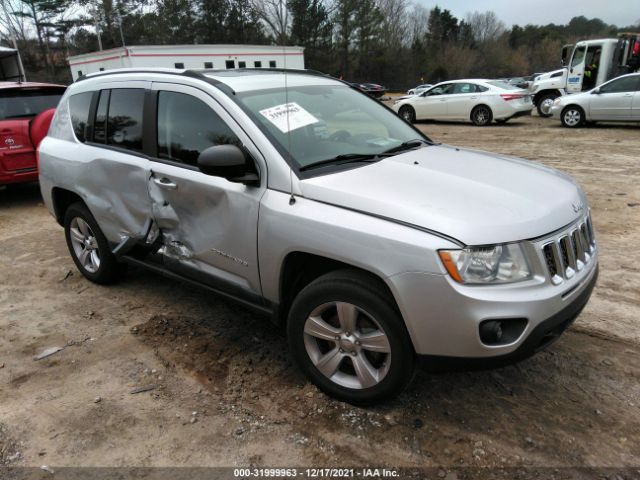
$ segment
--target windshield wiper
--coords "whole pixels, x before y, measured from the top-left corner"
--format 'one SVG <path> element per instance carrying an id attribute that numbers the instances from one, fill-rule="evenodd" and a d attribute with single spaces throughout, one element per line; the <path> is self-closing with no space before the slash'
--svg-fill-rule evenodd
<path id="1" fill-rule="evenodd" d="M 328 159 L 322 160 L 300 167 L 299 171 L 303 171 L 330 165 L 341 165 L 350 163 L 363 162 L 372 163 L 380 160 L 379 154 L 351 153 L 343 154 Z"/>
<path id="2" fill-rule="evenodd" d="M 424 144 L 425 145 L 430 145 L 432 144 L 422 139 L 411 139 L 413 140 L 406 141 L 397 146 L 381 152 L 381 154 L 390 154 L 412 149 Z"/>

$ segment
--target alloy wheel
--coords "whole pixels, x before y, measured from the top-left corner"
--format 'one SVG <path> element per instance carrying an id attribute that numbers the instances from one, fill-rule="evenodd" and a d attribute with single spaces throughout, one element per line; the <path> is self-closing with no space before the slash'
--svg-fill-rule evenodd
<path id="1" fill-rule="evenodd" d="M 569 109 L 564 114 L 564 120 L 566 125 L 572 127 L 576 126 L 581 123 L 582 119 L 582 114 L 576 109 Z"/>
<path id="2" fill-rule="evenodd" d="M 88 223 L 80 217 L 74 217 L 70 224 L 70 237 L 72 246 L 77 259 L 84 269 L 91 273 L 97 272 L 100 267 L 100 258 L 98 242 L 94 233 Z"/>
<path id="3" fill-rule="evenodd" d="M 380 383 L 388 373 L 391 360 L 391 349 L 389 339 L 379 323 L 369 314 L 354 304 L 342 302 L 333 302 L 320 305 L 311 312 L 304 325 L 304 343 L 306 351 L 312 363 L 322 374 L 333 382 L 346 388 L 357 389 L 371 388 Z"/>

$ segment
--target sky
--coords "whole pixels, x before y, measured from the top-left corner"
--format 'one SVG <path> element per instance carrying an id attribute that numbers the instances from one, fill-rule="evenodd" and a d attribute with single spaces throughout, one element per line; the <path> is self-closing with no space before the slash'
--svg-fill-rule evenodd
<path id="1" fill-rule="evenodd" d="M 535 24 L 567 24 L 572 17 L 583 15 L 588 18 L 598 17 L 607 23 L 619 26 L 625 26 L 637 23 L 640 18 L 640 0 L 504 0 L 414 0 L 428 9 L 437 5 L 441 8 L 450 10 L 457 18 L 464 18 L 467 12 L 493 10 L 499 18 L 509 26 L 515 24 L 524 25 L 528 23 Z"/>

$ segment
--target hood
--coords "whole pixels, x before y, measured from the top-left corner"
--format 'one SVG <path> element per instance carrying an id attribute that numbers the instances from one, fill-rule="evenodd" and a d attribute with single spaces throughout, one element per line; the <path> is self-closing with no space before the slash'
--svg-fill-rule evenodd
<path id="1" fill-rule="evenodd" d="M 300 184 L 302 195 L 307 198 L 396 220 L 452 237 L 467 245 L 480 245 L 509 242 L 539 237 L 554 231 L 576 220 L 586 210 L 586 200 L 580 188 L 570 177 L 553 169 L 529 161 L 447 146 L 428 146 L 358 168 L 303 180 Z"/>

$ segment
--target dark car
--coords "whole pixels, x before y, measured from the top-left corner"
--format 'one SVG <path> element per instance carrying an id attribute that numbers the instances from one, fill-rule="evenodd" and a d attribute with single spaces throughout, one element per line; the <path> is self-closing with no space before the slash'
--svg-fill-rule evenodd
<path id="1" fill-rule="evenodd" d="M 55 108 L 67 88 L 63 86 L 50 84 L 27 82 L 0 82 L 0 185 L 36 181 L 38 180 L 36 153 L 37 146 L 47 133 Z"/>
<path id="2" fill-rule="evenodd" d="M 375 98 L 381 98 L 387 90 L 387 88 L 378 84 L 370 83 L 351 83 L 351 85 L 363 92 L 368 94 Z"/>

